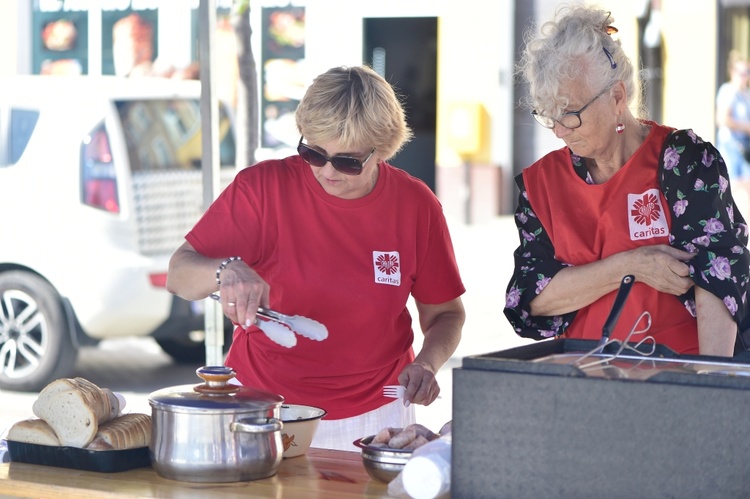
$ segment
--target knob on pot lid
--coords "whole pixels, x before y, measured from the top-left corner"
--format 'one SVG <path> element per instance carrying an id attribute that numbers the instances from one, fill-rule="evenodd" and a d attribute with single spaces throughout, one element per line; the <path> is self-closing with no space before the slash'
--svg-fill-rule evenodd
<path id="1" fill-rule="evenodd" d="M 282 396 L 261 390 L 229 383 L 236 373 L 232 368 L 224 366 L 204 366 L 196 370 L 196 374 L 205 381 L 197 385 L 184 385 L 157 390 L 149 395 L 149 402 L 152 407 L 167 410 L 194 411 L 213 411 L 230 412 L 252 410 L 264 410 L 280 406 L 284 400 Z"/>

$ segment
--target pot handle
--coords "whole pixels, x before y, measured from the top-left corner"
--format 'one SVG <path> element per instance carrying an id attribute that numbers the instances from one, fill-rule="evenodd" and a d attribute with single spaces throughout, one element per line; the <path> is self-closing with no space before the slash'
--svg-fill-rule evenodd
<path id="1" fill-rule="evenodd" d="M 279 419 L 273 418 L 245 418 L 230 423 L 230 431 L 242 433 L 267 433 L 282 430 L 283 424 Z"/>

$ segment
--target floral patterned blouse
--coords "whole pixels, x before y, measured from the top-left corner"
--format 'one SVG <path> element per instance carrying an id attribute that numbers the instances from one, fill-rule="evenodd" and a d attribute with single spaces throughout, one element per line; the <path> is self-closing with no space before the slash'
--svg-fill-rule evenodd
<path id="1" fill-rule="evenodd" d="M 748 227 L 743 217 L 735 208 L 725 163 L 713 145 L 704 141 L 691 130 L 679 130 L 669 136 L 662 150 L 658 173 L 662 191 L 672 212 L 672 224 L 669 239 L 672 246 L 698 255 L 689 261 L 690 275 L 695 284 L 710 291 L 723 300 L 742 332 L 750 326 L 750 306 L 747 300 L 747 292 L 750 279 L 750 253 L 748 249 Z M 555 259 L 555 249 L 545 229 L 532 210 L 527 195 L 522 175 L 518 174 L 515 179 L 520 191 L 518 207 L 514 215 L 520 238 L 520 245 L 514 253 L 515 269 L 506 292 L 505 315 L 520 336 L 539 340 L 563 334 L 576 316 L 576 311 L 559 316 L 530 316 L 530 303 L 560 270 L 570 265 Z M 585 165 L 584 160 L 571 152 L 570 157 L 577 174 L 589 184 L 594 183 Z M 679 298 L 691 314 L 695 316 L 694 287 Z"/>

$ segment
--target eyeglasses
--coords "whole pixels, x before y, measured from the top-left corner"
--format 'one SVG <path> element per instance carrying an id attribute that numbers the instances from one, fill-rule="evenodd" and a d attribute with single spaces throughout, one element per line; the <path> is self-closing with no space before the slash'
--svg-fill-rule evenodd
<path id="1" fill-rule="evenodd" d="M 362 171 L 365 165 L 373 155 L 376 149 L 374 147 L 364 161 L 354 157 L 342 155 L 337 155 L 330 157 L 323 154 L 307 145 L 302 143 L 303 137 L 301 137 L 297 149 L 298 154 L 308 163 L 315 167 L 324 167 L 329 161 L 337 171 L 349 175 L 359 175 Z"/>
<path id="2" fill-rule="evenodd" d="M 556 122 L 568 129 L 574 129 L 580 127 L 582 123 L 580 114 L 585 110 L 597 99 L 609 90 L 610 87 L 608 86 L 598 94 L 579 110 L 575 111 L 567 112 L 561 115 L 559 119 L 552 118 L 541 114 L 534 110 L 531 111 L 532 116 L 543 126 L 549 129 L 553 129 Z"/>

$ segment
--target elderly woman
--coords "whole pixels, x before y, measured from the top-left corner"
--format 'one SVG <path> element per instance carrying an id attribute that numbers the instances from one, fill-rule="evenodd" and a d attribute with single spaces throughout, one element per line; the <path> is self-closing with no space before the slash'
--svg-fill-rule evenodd
<path id="1" fill-rule="evenodd" d="M 387 81 L 367 66 L 333 68 L 315 78 L 296 110 L 296 124 L 301 135 L 295 156 L 263 162 L 241 171 L 190 232 L 170 261 L 167 289 L 191 301 L 219 292 L 224 313 L 237 325 L 226 363 L 235 370 L 240 383 L 283 395 L 287 403 L 317 406 L 327 411 L 312 442 L 313 447 L 353 450 L 352 441 L 387 427 L 403 427 L 415 422 L 414 404 L 430 405 L 441 391 L 435 376 L 457 347 L 465 317 L 461 297 L 464 291 L 440 202 L 424 183 L 387 163 L 411 136 L 399 98 Z M 286 314 L 306 316 L 327 326 L 327 339 L 301 337 L 291 349 L 274 342 L 265 321 L 256 323 L 258 307 L 270 308 Z M 414 356 L 412 319 L 406 305 L 410 295 L 414 298 L 424 339 L 420 352 Z M 404 400 L 384 397 L 383 385 L 404 385 Z"/>
<path id="2" fill-rule="evenodd" d="M 636 325 L 643 329 L 642 311 L 649 311 L 652 320 L 647 334 L 678 353 L 733 356 L 739 332 L 748 328 L 748 228 L 733 202 L 726 166 L 717 150 L 690 130 L 679 130 L 634 117 L 629 106 L 635 95 L 634 69 L 614 35 L 611 13 L 587 6 L 561 7 L 554 21 L 543 24 L 538 35 L 529 35 L 519 70 L 529 85 L 528 105 L 535 119 L 565 142 L 565 147 L 547 154 L 515 178 L 520 191 L 516 218 L 521 244 L 515 252 L 515 270 L 507 289 L 505 314 L 519 335 L 536 339 L 555 337 L 599 339 L 623 276 L 634 275 L 636 280 L 611 338 L 623 340 Z"/>

